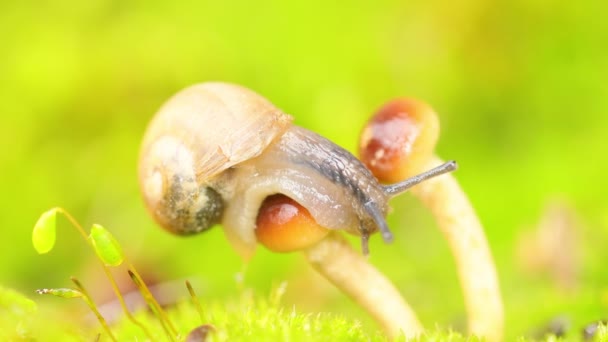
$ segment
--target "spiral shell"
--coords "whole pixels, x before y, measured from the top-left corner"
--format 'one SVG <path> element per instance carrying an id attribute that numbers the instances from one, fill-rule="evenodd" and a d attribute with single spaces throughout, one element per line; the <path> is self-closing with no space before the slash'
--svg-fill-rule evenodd
<path id="1" fill-rule="evenodd" d="M 206 229 L 221 220 L 225 199 L 231 197 L 233 189 L 229 181 L 230 175 L 229 168 L 259 155 L 291 125 L 292 117 L 285 114 L 261 96 L 241 86 L 223 83 L 203 83 L 186 88 L 175 95 L 163 105 L 148 127 L 141 150 L 139 172 L 140 185 L 147 208 L 157 221 L 167 230 L 183 235 L 196 233 Z"/>

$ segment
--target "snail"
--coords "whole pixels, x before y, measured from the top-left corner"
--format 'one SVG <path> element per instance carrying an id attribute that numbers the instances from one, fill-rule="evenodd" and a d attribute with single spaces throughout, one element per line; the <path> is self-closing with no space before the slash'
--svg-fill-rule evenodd
<path id="1" fill-rule="evenodd" d="M 379 231 L 386 242 L 392 241 L 393 236 L 385 220 L 389 210 L 388 200 L 426 179 L 455 169 L 456 163 L 449 162 L 417 176 L 389 185 L 382 185 L 363 163 L 346 150 L 320 135 L 292 123 L 293 119 L 255 92 L 234 84 L 211 82 L 191 86 L 179 92 L 165 103 L 149 124 L 142 144 L 139 167 L 139 181 L 146 207 L 157 222 L 168 231 L 180 235 L 196 234 L 221 223 L 228 239 L 239 253 L 246 258 L 252 255 L 256 246 L 256 219 L 260 207 L 265 199 L 273 195 L 282 194 L 292 199 L 305 208 L 319 225 L 331 230 L 343 230 L 361 237 L 363 254 L 367 254 L 369 234 Z"/>

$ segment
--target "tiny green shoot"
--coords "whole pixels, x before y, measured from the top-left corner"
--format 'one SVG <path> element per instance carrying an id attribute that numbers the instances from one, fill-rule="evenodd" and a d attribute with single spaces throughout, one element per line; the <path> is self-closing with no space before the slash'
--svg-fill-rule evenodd
<path id="1" fill-rule="evenodd" d="M 201 319 L 201 323 L 205 325 L 203 311 L 197 296 L 191 284 L 187 279 L 185 283 L 192 300 L 192 301 Z"/>
<path id="2" fill-rule="evenodd" d="M 157 316 L 163 328 L 171 341 L 175 341 L 175 335 L 178 335 L 177 331 L 171 322 L 166 314 L 147 287 L 144 282 L 139 275 L 134 273 L 130 268 L 128 273 L 133 282 L 136 286 L 146 302 L 150 308 Z"/>
<path id="3" fill-rule="evenodd" d="M 75 277 L 71 277 L 71 280 L 75 285 L 81 293 L 83 299 L 89 307 L 93 312 L 102 326 L 109 336 L 113 341 L 117 341 L 116 337 L 113 334 L 106 321 L 103 317 L 98 310 L 96 305 L 86 290 L 82 285 Z"/>
<path id="4" fill-rule="evenodd" d="M 110 232 L 100 225 L 98 224 L 93 224 L 89 237 L 91 243 L 99 259 L 103 261 L 106 266 L 111 266 L 115 267 L 121 265 L 124 259 L 124 256 L 120 245 Z"/>

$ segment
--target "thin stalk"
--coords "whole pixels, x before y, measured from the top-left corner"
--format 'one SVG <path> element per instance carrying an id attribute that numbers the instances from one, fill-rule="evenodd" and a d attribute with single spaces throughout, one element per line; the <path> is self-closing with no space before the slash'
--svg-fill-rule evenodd
<path id="1" fill-rule="evenodd" d="M 113 341 L 117 342 L 116 338 L 113 334 L 104 318 L 97 309 L 97 307 L 86 290 L 79 281 L 75 278 L 71 276 L 71 280 L 82 294 L 82 298 L 87 304 L 93 312 L 102 326 L 109 336 Z"/>
<path id="2" fill-rule="evenodd" d="M 160 306 L 158 304 L 153 298 L 152 294 L 148 290 L 147 292 L 143 290 L 145 284 L 130 268 L 127 272 L 136 286 L 153 312 L 158 318 L 164 330 L 171 341 L 176 341 L 175 336 L 178 334 L 172 332 L 169 327 L 170 322 L 164 318 L 161 314 L 159 310 Z"/>
<path id="3" fill-rule="evenodd" d="M 133 265 L 125 258 L 125 260 L 129 266 L 129 270 L 128 271 L 131 278 L 136 284 L 144 298 L 149 304 L 154 306 L 160 317 L 167 325 L 174 336 L 178 335 L 178 331 L 168 317 L 168 316 L 157 301 L 140 275 Z"/>
<path id="4" fill-rule="evenodd" d="M 197 296 L 190 282 L 186 280 L 185 284 L 189 292 L 193 302 L 199 314 L 201 320 L 201 324 L 205 324 L 204 319 L 203 311 Z"/>

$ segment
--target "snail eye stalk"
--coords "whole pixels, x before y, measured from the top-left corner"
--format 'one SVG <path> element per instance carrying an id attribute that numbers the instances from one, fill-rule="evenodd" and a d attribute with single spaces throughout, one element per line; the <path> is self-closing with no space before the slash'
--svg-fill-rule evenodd
<path id="1" fill-rule="evenodd" d="M 367 202 L 364 206 L 365 210 L 371 217 L 381 233 L 383 240 L 387 243 L 393 242 L 393 235 L 389 228 L 387 223 L 382 213 L 378 207 L 372 202 Z"/>
<path id="2" fill-rule="evenodd" d="M 412 187 L 424 181 L 449 172 L 455 171 L 458 167 L 456 161 L 452 160 L 438 166 L 422 173 L 411 177 L 397 183 L 383 186 L 384 191 L 387 195 L 391 196 L 395 196 L 400 194 L 406 191 Z"/>

